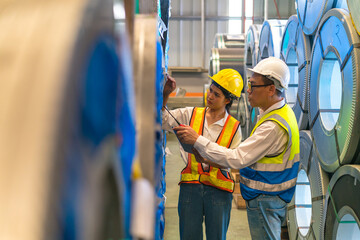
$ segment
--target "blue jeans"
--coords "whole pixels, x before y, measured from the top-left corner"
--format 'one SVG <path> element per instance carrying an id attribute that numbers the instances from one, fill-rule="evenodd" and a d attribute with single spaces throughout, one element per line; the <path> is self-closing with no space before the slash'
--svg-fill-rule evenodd
<path id="1" fill-rule="evenodd" d="M 281 227 L 284 220 L 285 222 L 286 209 L 287 203 L 277 196 L 273 196 L 261 194 L 256 198 L 246 202 L 248 220 L 251 236 L 253 240 L 268 239 L 270 240 L 281 239 Z"/>
<path id="2" fill-rule="evenodd" d="M 202 225 L 205 218 L 205 222 L 206 240 L 226 240 L 226 234 L 229 226 L 232 203 L 232 193 L 226 192 L 213 187 L 201 184 L 188 184 L 184 183 L 180 185 L 180 190 L 178 206 L 180 238 L 182 240 L 203 240 L 203 229 Z"/>

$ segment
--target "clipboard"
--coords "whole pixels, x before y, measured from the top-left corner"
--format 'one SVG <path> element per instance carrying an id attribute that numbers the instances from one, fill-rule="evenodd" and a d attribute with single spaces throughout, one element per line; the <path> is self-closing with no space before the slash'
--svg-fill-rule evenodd
<path id="1" fill-rule="evenodd" d="M 192 154 L 193 153 L 192 151 L 193 145 L 189 144 L 183 144 L 178 137 L 176 132 L 177 131 L 173 130 L 179 142 L 184 150 L 185 151 Z M 174 119 L 179 126 L 183 126 L 185 125 L 181 124 L 180 123 L 170 112 L 165 105 L 164 107 L 172 118 Z"/>

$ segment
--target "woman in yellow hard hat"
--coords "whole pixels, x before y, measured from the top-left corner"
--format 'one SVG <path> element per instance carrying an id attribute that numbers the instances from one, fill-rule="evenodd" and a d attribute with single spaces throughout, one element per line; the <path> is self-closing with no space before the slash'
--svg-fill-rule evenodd
<path id="1" fill-rule="evenodd" d="M 199 164 L 196 160 L 196 152 L 192 153 L 191 149 L 187 149 L 188 153 L 182 148 L 180 148 L 181 155 L 186 165 L 181 173 L 179 201 L 178 204 L 180 239 L 193 240 L 203 240 L 203 230 L 202 223 L 205 218 L 206 239 L 226 239 L 226 235 L 230 219 L 230 215 L 232 203 L 232 193 L 234 189 L 234 182 L 230 176 L 229 170 L 218 165 Z M 163 93 L 163 129 L 170 131 L 179 124 L 188 125 L 192 127 L 199 135 L 202 135 L 212 141 L 229 148 L 235 148 L 240 144 L 241 138 L 241 132 L 239 129 L 239 123 L 236 119 L 229 115 L 229 110 L 234 99 L 239 98 L 243 87 L 243 81 L 241 75 L 236 71 L 232 69 L 224 69 L 211 77 L 212 81 L 207 96 L 207 107 L 202 108 L 194 107 L 189 107 L 176 109 L 169 112 L 165 110 L 165 106 L 169 97 L 170 93 L 174 91 L 176 87 L 175 79 L 168 76 Z"/>

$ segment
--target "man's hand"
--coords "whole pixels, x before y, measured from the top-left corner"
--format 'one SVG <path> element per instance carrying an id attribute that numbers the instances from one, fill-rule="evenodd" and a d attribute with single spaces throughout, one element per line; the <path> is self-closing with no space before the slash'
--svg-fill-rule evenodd
<path id="1" fill-rule="evenodd" d="M 223 166 L 210 161 L 210 160 L 207 159 L 202 157 L 198 151 L 194 148 L 192 150 L 195 157 L 196 161 L 200 163 L 204 163 L 209 165 L 213 167 L 214 167 L 221 169 L 226 167 L 223 167 Z"/>
<path id="2" fill-rule="evenodd" d="M 183 144 L 187 144 L 194 145 L 196 141 L 199 136 L 194 129 L 193 130 L 190 126 L 180 125 L 182 126 L 174 127 L 173 130 L 175 130 L 177 135 L 179 139 Z"/>

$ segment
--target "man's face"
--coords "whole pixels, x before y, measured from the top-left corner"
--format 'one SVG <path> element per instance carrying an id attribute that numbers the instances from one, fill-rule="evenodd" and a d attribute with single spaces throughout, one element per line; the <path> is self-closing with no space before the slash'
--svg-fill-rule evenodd
<path id="1" fill-rule="evenodd" d="M 265 84 L 263 80 L 264 77 L 262 75 L 255 73 L 254 72 L 252 76 L 248 81 L 248 87 L 247 91 L 248 95 L 248 100 L 251 106 L 254 107 L 260 107 L 265 106 L 264 104 L 268 99 L 269 87 L 274 84 Z"/>

